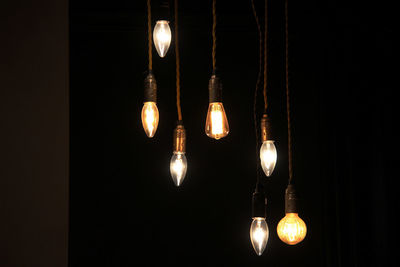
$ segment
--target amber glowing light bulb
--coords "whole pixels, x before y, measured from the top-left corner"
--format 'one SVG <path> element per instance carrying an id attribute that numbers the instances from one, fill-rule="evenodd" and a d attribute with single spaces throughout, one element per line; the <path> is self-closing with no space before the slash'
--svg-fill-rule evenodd
<path id="1" fill-rule="evenodd" d="M 285 217 L 280 220 L 277 227 L 277 233 L 280 239 L 285 243 L 289 245 L 295 245 L 304 240 L 307 232 L 307 228 L 305 222 L 298 216 L 296 204 L 296 196 L 295 191 L 293 185 L 289 185 L 286 190 L 285 199 L 285 213 L 286 213 Z"/>
<path id="2" fill-rule="evenodd" d="M 158 109 L 156 103 L 156 81 L 153 74 L 150 71 L 145 81 L 144 103 L 141 114 L 142 125 L 147 136 L 151 138 L 154 136 L 158 126 L 159 118 L 159 114 Z"/>
<path id="3" fill-rule="evenodd" d="M 228 135 L 229 131 L 229 126 L 228 122 L 222 101 L 222 86 L 220 81 L 218 77 L 213 73 L 209 82 L 209 104 L 206 121 L 205 127 L 205 131 L 208 136 L 217 140 L 222 138 Z"/>

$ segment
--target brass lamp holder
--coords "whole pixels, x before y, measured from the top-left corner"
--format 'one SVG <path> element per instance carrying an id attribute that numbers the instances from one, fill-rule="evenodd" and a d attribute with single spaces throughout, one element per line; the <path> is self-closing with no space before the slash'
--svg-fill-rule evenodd
<path id="1" fill-rule="evenodd" d="M 261 141 L 263 142 L 269 140 L 273 140 L 272 138 L 271 127 L 271 123 L 270 119 L 267 114 L 264 113 L 261 119 L 260 128 L 261 126 Z"/>
<path id="2" fill-rule="evenodd" d="M 186 134 L 182 121 L 178 121 L 177 124 L 177 125 L 174 131 L 173 138 L 173 150 L 174 152 L 178 152 L 185 153 L 186 151 Z"/>

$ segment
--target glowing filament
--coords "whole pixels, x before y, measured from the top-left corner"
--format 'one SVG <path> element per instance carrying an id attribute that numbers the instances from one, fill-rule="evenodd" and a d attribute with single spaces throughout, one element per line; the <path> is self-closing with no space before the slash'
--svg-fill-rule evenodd
<path id="1" fill-rule="evenodd" d="M 142 122 L 143 127 L 147 136 L 151 138 L 152 137 L 153 137 L 157 129 L 158 125 L 159 118 L 159 114 L 157 106 L 155 102 L 145 102 L 143 107 L 141 116 Z"/>
<path id="2" fill-rule="evenodd" d="M 297 213 L 287 213 L 285 217 L 280 221 L 277 227 L 277 232 L 280 239 L 284 242 L 290 245 L 294 245 L 300 242 L 305 238 L 307 230 L 306 224 L 304 222 L 298 215 Z"/>
<path id="3" fill-rule="evenodd" d="M 224 108 L 222 103 L 220 102 L 209 103 L 209 107 L 207 115 L 206 124 L 205 130 L 207 135 L 212 138 L 219 139 L 225 137 L 229 132 L 229 127 Z"/>

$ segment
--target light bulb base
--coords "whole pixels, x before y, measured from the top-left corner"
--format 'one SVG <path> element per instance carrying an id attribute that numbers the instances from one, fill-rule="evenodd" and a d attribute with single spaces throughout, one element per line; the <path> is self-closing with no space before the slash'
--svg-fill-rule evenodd
<path id="1" fill-rule="evenodd" d="M 296 192 L 294 185 L 290 184 L 289 184 L 285 192 L 285 213 L 298 213 L 297 204 L 298 200 Z"/>
<path id="2" fill-rule="evenodd" d="M 149 72 L 145 79 L 144 84 L 144 102 L 157 102 L 157 87 L 155 78 L 151 70 L 149 70 Z"/>
<path id="3" fill-rule="evenodd" d="M 220 102 L 222 102 L 222 85 L 221 81 L 218 76 L 214 73 L 216 72 L 214 70 L 213 73 L 209 81 L 209 86 L 208 84 L 209 92 L 209 103 Z"/>
<path id="4" fill-rule="evenodd" d="M 176 152 L 186 152 L 186 134 L 182 121 L 178 121 L 175 129 L 173 135 L 173 151 Z"/>
<path id="5" fill-rule="evenodd" d="M 271 129 L 271 124 L 270 117 L 268 117 L 268 115 L 264 113 L 261 119 L 260 128 L 261 126 L 261 141 L 264 142 L 268 140 L 273 140 Z"/>
<path id="6" fill-rule="evenodd" d="M 265 218 L 266 216 L 266 198 L 263 192 L 254 192 L 252 198 L 252 218 L 260 217 Z"/>

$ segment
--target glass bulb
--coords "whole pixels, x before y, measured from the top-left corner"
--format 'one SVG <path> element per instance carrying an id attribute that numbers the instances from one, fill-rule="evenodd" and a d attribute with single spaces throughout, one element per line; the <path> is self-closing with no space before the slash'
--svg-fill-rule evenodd
<path id="1" fill-rule="evenodd" d="M 306 235 L 307 229 L 305 222 L 298 216 L 298 213 L 286 213 L 286 216 L 283 218 L 281 220 L 278 224 L 277 229 L 277 233 L 280 239 L 287 244 L 292 245 L 294 245 L 300 242 L 304 239 Z"/>
<path id="2" fill-rule="evenodd" d="M 264 172 L 266 176 L 270 177 L 272 173 L 275 167 L 275 166 L 277 159 L 277 153 L 276 148 L 274 144 L 274 141 L 270 140 L 266 140 L 268 141 L 264 141 L 260 149 L 260 153 L 261 165 Z"/>
<path id="3" fill-rule="evenodd" d="M 166 54 L 169 48 L 171 41 L 171 31 L 167 20 L 158 20 L 154 28 L 153 35 L 153 40 L 157 51 L 160 57 L 163 58 Z"/>
<path id="4" fill-rule="evenodd" d="M 229 126 L 228 122 L 222 102 L 214 102 L 209 104 L 209 106 L 206 120 L 205 131 L 207 135 L 208 136 L 217 140 L 224 137 L 228 135 L 229 131 Z"/>
<path id="5" fill-rule="evenodd" d="M 142 124 L 146 134 L 149 138 L 153 137 L 157 129 L 159 120 L 159 114 L 157 106 L 155 102 L 145 102 L 141 113 Z"/>
<path id="6" fill-rule="evenodd" d="M 250 236 L 253 247 L 257 255 L 261 256 L 266 247 L 267 242 L 269 237 L 269 231 L 268 226 L 265 220 L 265 218 L 259 217 L 255 217 L 251 225 L 250 232 Z"/>
<path id="7" fill-rule="evenodd" d="M 185 152 L 174 152 L 170 162 L 170 172 L 173 180 L 176 186 L 180 186 L 182 183 L 185 177 L 187 169 L 187 160 L 185 154 Z"/>

